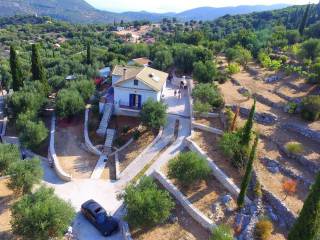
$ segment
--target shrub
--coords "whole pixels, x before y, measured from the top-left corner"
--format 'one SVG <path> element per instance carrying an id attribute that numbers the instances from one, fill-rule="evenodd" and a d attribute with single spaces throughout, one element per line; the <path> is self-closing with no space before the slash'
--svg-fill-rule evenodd
<path id="1" fill-rule="evenodd" d="M 304 150 L 304 149 L 302 144 L 297 142 L 288 142 L 285 146 L 286 150 L 290 153 L 297 154 L 301 154 Z"/>
<path id="2" fill-rule="evenodd" d="M 200 102 L 204 104 L 210 104 L 211 106 L 211 108 L 218 108 L 222 106 L 223 104 L 223 99 L 221 94 L 218 88 L 215 84 L 207 83 L 205 84 L 201 83 L 196 85 L 192 92 L 192 96 L 195 100 L 195 102 Z"/>
<path id="3" fill-rule="evenodd" d="M 95 85 L 94 85 L 93 81 L 91 81 L 86 79 L 82 79 L 80 80 L 72 81 L 67 84 L 67 86 L 69 89 L 76 90 L 79 92 L 84 101 L 87 101 L 93 94 L 95 89 Z"/>
<path id="4" fill-rule="evenodd" d="M 0 176 L 5 174 L 8 169 L 10 165 L 20 160 L 20 153 L 19 149 L 16 145 L 10 144 L 0 144 Z"/>
<path id="5" fill-rule="evenodd" d="M 226 225 L 220 225 L 213 229 L 211 238 L 209 239 L 214 240 L 234 240 L 233 236 L 233 232 L 231 228 L 232 227 L 230 227 Z"/>
<path id="6" fill-rule="evenodd" d="M 219 147 L 225 155 L 229 158 L 234 158 L 236 152 L 240 151 L 241 148 L 240 143 L 241 139 L 241 135 L 240 132 L 228 132 L 224 133 L 218 144 Z"/>
<path id="7" fill-rule="evenodd" d="M 166 116 L 166 112 L 167 106 L 165 105 L 161 102 L 157 102 L 150 99 L 149 99 L 143 104 L 142 109 L 140 112 L 140 117 L 143 124 L 148 127 L 152 129 L 158 129 L 166 124 L 166 120 L 167 120 Z"/>
<path id="8" fill-rule="evenodd" d="M 21 141 L 22 145 L 27 148 L 31 148 L 33 150 L 35 149 L 47 138 L 48 134 L 48 129 L 47 129 L 42 121 L 37 122 L 28 121 L 25 125 L 19 136 Z"/>
<path id="9" fill-rule="evenodd" d="M 129 132 L 130 128 L 128 125 L 124 125 L 122 128 L 122 132 L 123 134 L 127 134 Z"/>
<path id="10" fill-rule="evenodd" d="M 211 112 L 212 108 L 210 104 L 208 103 L 203 103 L 199 101 L 195 101 L 194 106 L 193 105 L 194 111 L 196 111 L 198 113 L 206 113 Z"/>
<path id="11" fill-rule="evenodd" d="M 53 89 L 57 90 L 62 88 L 63 86 L 64 88 L 65 83 L 65 79 L 63 77 L 59 76 L 54 76 L 48 80 L 49 84 Z"/>
<path id="12" fill-rule="evenodd" d="M 188 152 L 179 154 L 176 158 L 169 161 L 168 170 L 168 177 L 177 179 L 182 185 L 187 186 L 201 180 L 206 180 L 210 176 L 211 170 L 206 160 L 195 152 Z"/>
<path id="13" fill-rule="evenodd" d="M 18 195 L 22 193 L 23 194 L 30 193 L 34 184 L 36 184 L 40 183 L 43 173 L 39 158 L 33 158 L 33 159 L 22 161 L 18 161 L 14 163 L 11 164 L 8 170 L 8 175 L 10 175 L 10 179 L 8 183 L 8 187 L 12 190 L 14 191 L 14 193 Z"/>
<path id="14" fill-rule="evenodd" d="M 229 107 L 227 107 L 225 111 L 226 123 L 228 131 L 230 128 L 231 130 L 232 125 L 235 115 L 231 108 Z"/>
<path id="15" fill-rule="evenodd" d="M 134 140 L 138 140 L 140 138 L 141 134 L 141 133 L 137 128 L 133 133 L 133 138 Z"/>
<path id="16" fill-rule="evenodd" d="M 141 228 L 150 227 L 163 222 L 168 219 L 170 213 L 174 206 L 174 203 L 171 198 L 168 192 L 163 190 L 158 189 L 158 188 L 154 181 L 149 177 L 142 177 L 138 184 L 130 184 L 125 190 L 122 196 L 127 212 L 125 216 L 125 219 L 131 226 Z"/>
<path id="17" fill-rule="evenodd" d="M 302 110 L 301 113 L 302 118 L 309 121 L 315 121 L 319 119 L 320 119 L 320 96 L 315 95 L 311 95 L 304 98 L 301 105 Z"/>
<path id="18" fill-rule="evenodd" d="M 28 121 L 36 121 L 36 119 L 37 117 L 35 112 L 33 111 L 27 110 L 29 111 L 24 112 L 19 114 L 16 121 L 16 127 L 19 131 L 23 131 L 23 130 L 25 126 Z"/>
<path id="19" fill-rule="evenodd" d="M 53 189 L 42 187 L 34 193 L 23 196 L 20 200 L 14 203 L 11 209 L 12 218 L 11 223 L 13 233 L 25 239 L 60 239 L 75 216 L 75 212 L 71 204 L 66 202 L 55 195 Z"/>
<path id="20" fill-rule="evenodd" d="M 232 75 L 237 73 L 240 72 L 240 65 L 237 63 L 230 63 L 227 68 L 227 70 L 228 74 Z"/>
<path id="21" fill-rule="evenodd" d="M 81 96 L 78 91 L 70 89 L 62 89 L 58 94 L 56 100 L 56 107 L 57 115 L 62 118 L 65 118 L 73 116 L 81 112 L 85 108 L 85 104 Z"/>
<path id="22" fill-rule="evenodd" d="M 259 240 L 267 240 L 271 237 L 273 230 L 273 224 L 268 220 L 261 220 L 256 223 L 255 228 L 254 234 L 256 239 Z"/>
<path id="23" fill-rule="evenodd" d="M 260 198 L 261 198 L 263 193 L 262 194 L 262 189 L 261 184 L 257 179 L 254 189 L 254 193 L 255 197 Z"/>

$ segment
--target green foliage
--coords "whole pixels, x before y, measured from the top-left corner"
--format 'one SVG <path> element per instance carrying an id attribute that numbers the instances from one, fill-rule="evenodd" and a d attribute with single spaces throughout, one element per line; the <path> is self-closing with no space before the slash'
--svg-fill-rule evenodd
<path id="1" fill-rule="evenodd" d="M 149 128 L 154 129 L 158 129 L 166 124 L 167 118 L 166 112 L 167 106 L 160 102 L 153 101 L 152 99 L 148 99 L 143 105 L 141 110 L 140 113 L 140 117 L 143 124 Z"/>
<path id="2" fill-rule="evenodd" d="M 238 63 L 230 63 L 227 68 L 227 70 L 228 74 L 232 75 L 240 72 L 240 67 Z"/>
<path id="3" fill-rule="evenodd" d="M 273 230 L 273 226 L 271 221 L 263 219 L 257 222 L 255 226 L 255 230 L 254 233 L 255 239 L 260 240 L 267 240 L 271 237 Z"/>
<path id="4" fill-rule="evenodd" d="M 19 135 L 20 140 L 23 146 L 27 148 L 31 148 L 32 150 L 37 149 L 40 145 L 48 136 L 48 131 L 43 122 L 41 121 L 37 122 L 27 121 L 24 126 Z"/>
<path id="5" fill-rule="evenodd" d="M 45 71 L 44 67 L 42 63 L 38 44 L 33 44 L 32 47 L 32 54 L 31 59 L 32 67 L 31 65 L 32 79 L 35 80 L 39 80 L 43 85 L 44 91 L 45 91 L 47 95 L 49 91 L 49 85 L 47 80 Z"/>
<path id="6" fill-rule="evenodd" d="M 255 197 L 260 198 L 261 198 L 263 194 L 262 191 L 261 183 L 257 180 L 256 181 L 254 189 L 254 193 Z"/>
<path id="7" fill-rule="evenodd" d="M 285 149 L 290 153 L 297 154 L 301 154 L 304 150 L 303 145 L 301 143 L 295 142 L 289 142 L 285 145 Z"/>
<path id="8" fill-rule="evenodd" d="M 252 130 L 254 118 L 256 104 L 256 100 L 254 100 L 254 103 L 251 109 L 247 120 L 244 126 L 242 134 L 242 138 L 240 144 L 245 147 L 249 146 L 249 142 L 250 144 Z"/>
<path id="9" fill-rule="evenodd" d="M 23 77 L 21 68 L 17 53 L 13 45 L 11 46 L 10 47 L 10 66 L 12 77 L 12 87 L 14 91 L 18 91 L 22 86 L 23 88 Z"/>
<path id="10" fill-rule="evenodd" d="M 302 36 L 304 33 L 304 32 L 307 22 L 309 15 L 310 5 L 309 3 L 304 13 L 301 23 L 299 27 L 299 32 Z"/>
<path id="11" fill-rule="evenodd" d="M 30 159 L 22 161 L 18 161 L 11 164 L 7 172 L 7 174 L 11 176 L 10 177 L 8 184 L 8 188 L 12 190 L 17 195 L 29 193 L 31 192 L 33 186 L 40 183 L 43 173 L 43 172 L 40 161 L 38 158 L 32 158 L 34 159 Z"/>
<path id="12" fill-rule="evenodd" d="M 228 132 L 224 133 L 219 142 L 219 147 L 222 151 L 227 157 L 232 159 L 235 157 L 235 153 L 239 151 L 240 151 L 241 145 L 240 147 L 241 136 L 241 132 L 239 131 L 235 132 Z"/>
<path id="13" fill-rule="evenodd" d="M 291 229 L 288 236 L 288 240 L 294 240 L 298 239 L 311 240 L 317 239 L 320 235 L 320 173 L 318 173 L 315 183 L 312 186 L 308 196 L 304 203 L 304 205 L 295 223 Z"/>
<path id="14" fill-rule="evenodd" d="M 194 98 L 195 102 L 198 102 L 204 104 L 210 104 L 211 108 L 218 108 L 222 106 L 223 104 L 223 99 L 221 94 L 218 88 L 215 84 L 205 83 L 198 83 L 194 88 L 192 92 L 192 97 Z"/>
<path id="15" fill-rule="evenodd" d="M 56 111 L 58 116 L 62 118 L 68 118 L 80 113 L 80 112 L 84 110 L 85 106 L 85 104 L 79 92 L 75 90 L 71 89 L 64 89 L 60 91 L 59 92 L 56 99 Z"/>
<path id="16" fill-rule="evenodd" d="M 54 76 L 48 80 L 50 87 L 56 90 L 58 90 L 62 88 L 63 86 L 64 88 L 65 82 L 65 78 L 60 76 Z"/>
<path id="17" fill-rule="evenodd" d="M 132 136 L 134 140 L 138 140 L 140 138 L 141 134 L 141 133 L 137 128 L 133 133 L 133 135 Z"/>
<path id="18" fill-rule="evenodd" d="M 237 47 L 227 49 L 225 54 L 228 61 L 229 62 L 236 62 L 240 64 L 244 67 L 246 67 L 248 63 L 252 58 L 252 56 L 251 51 L 245 48 L 240 45 L 235 46 Z"/>
<path id="19" fill-rule="evenodd" d="M 154 181 L 149 177 L 142 177 L 137 185 L 131 184 L 126 188 L 122 197 L 127 211 L 125 218 L 131 226 L 141 228 L 151 227 L 164 222 L 169 217 L 170 213 L 174 206 L 174 203 L 171 198 L 168 192 L 163 190 L 158 189 L 158 188 Z"/>
<path id="20" fill-rule="evenodd" d="M 193 108 L 195 112 L 200 113 L 207 113 L 211 111 L 212 109 L 211 105 L 210 104 L 206 102 L 196 101 L 194 104 Z"/>
<path id="21" fill-rule="evenodd" d="M 81 79 L 79 80 L 72 81 L 67 84 L 67 87 L 72 90 L 75 90 L 79 92 L 84 101 L 86 101 L 93 95 L 95 88 L 94 82 L 86 79 Z"/>
<path id="22" fill-rule="evenodd" d="M 3 175 L 5 175 L 10 165 L 20 160 L 20 153 L 19 149 L 16 145 L 10 144 L 0 144 L 0 176 Z"/>
<path id="23" fill-rule="evenodd" d="M 308 121 L 315 121 L 319 119 L 320 119 L 320 96 L 316 95 L 311 95 L 306 97 L 305 97 L 302 102 L 301 107 L 302 108 L 301 113 L 302 118 Z"/>
<path id="24" fill-rule="evenodd" d="M 25 111 L 27 112 L 23 112 L 21 113 L 17 116 L 16 125 L 17 130 L 22 131 L 23 131 L 25 126 L 28 121 L 32 121 L 32 122 L 36 121 L 37 117 L 35 112 L 30 110 Z"/>
<path id="25" fill-rule="evenodd" d="M 226 109 L 224 113 L 226 118 L 227 131 L 228 130 L 230 130 L 232 126 L 232 125 L 235 115 L 230 107 L 226 107 Z"/>
<path id="26" fill-rule="evenodd" d="M 155 57 L 153 61 L 153 67 L 155 67 L 157 69 L 164 71 L 173 64 L 173 58 L 171 52 L 167 50 L 162 50 L 164 51 L 160 51 L 156 52 Z"/>
<path id="27" fill-rule="evenodd" d="M 191 72 L 193 69 L 193 65 L 196 59 L 196 57 L 193 51 L 190 47 L 185 46 L 183 47 L 178 47 L 175 52 L 174 57 L 174 62 L 178 69 L 185 73 Z"/>
<path id="28" fill-rule="evenodd" d="M 216 227 L 215 227 L 212 232 L 211 240 L 234 240 L 233 233 L 233 231 L 231 227 L 226 225 L 220 225 Z"/>
<path id="29" fill-rule="evenodd" d="M 196 153 L 189 151 L 191 152 L 181 153 L 175 158 L 169 161 L 168 168 L 168 177 L 176 179 L 184 186 L 189 186 L 201 180 L 205 180 L 211 175 L 211 170 L 206 160 L 202 157 Z"/>
<path id="30" fill-rule="evenodd" d="M 282 61 L 280 60 L 272 60 L 268 54 L 266 52 L 262 51 L 260 53 L 259 51 L 258 59 L 262 66 L 271 70 L 278 70 L 280 69 L 282 65 Z"/>
<path id="31" fill-rule="evenodd" d="M 199 62 L 194 63 L 193 68 L 193 75 L 194 79 L 202 83 L 211 83 L 213 80 L 216 75 L 217 77 L 217 70 L 216 66 L 213 61 L 209 61 L 203 62 L 199 61 Z"/>
<path id="32" fill-rule="evenodd" d="M 315 39 L 311 38 L 302 43 L 301 48 L 299 54 L 302 59 L 311 59 L 313 62 L 319 55 L 320 57 L 320 41 L 319 39 Z"/>
<path id="33" fill-rule="evenodd" d="M 256 157 L 256 152 L 259 138 L 257 134 L 256 136 L 250 154 L 249 159 L 246 166 L 246 171 L 241 183 L 241 187 L 240 192 L 237 199 L 237 204 L 239 208 L 242 208 L 244 206 L 246 193 L 249 186 L 251 180 L 253 167 L 253 163 Z"/>
<path id="34" fill-rule="evenodd" d="M 87 56 L 86 54 L 86 63 L 89 64 L 87 65 L 92 64 L 92 57 L 91 50 L 91 46 L 88 42 L 87 44 L 86 49 Z"/>
<path id="35" fill-rule="evenodd" d="M 75 211 L 71 205 L 58 197 L 54 194 L 54 190 L 43 187 L 41 187 L 34 193 L 23 196 L 20 200 L 14 203 L 11 209 L 12 218 L 11 223 L 13 233 L 25 239 L 43 240 L 46 239 L 61 238 L 75 216 Z"/>

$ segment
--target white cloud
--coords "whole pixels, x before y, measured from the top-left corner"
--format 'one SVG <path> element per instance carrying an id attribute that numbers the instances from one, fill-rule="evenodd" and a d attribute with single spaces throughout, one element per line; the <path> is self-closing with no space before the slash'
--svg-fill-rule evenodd
<path id="1" fill-rule="evenodd" d="M 255 0 L 254 2 L 251 0 L 193 0 L 85 0 L 97 8 L 106 10 L 119 12 L 124 11 L 138 11 L 145 10 L 151 12 L 177 12 L 198 7 L 206 6 L 217 7 L 227 6 L 250 5 L 268 5 L 280 3 L 297 4 L 308 4 L 309 0 L 269 0 Z M 311 3 L 317 3 L 319 0 L 312 0 Z"/>

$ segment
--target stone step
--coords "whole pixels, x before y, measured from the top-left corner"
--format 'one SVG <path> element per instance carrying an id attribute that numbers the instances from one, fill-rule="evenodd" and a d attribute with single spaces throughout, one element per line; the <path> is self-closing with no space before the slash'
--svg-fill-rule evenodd
<path id="1" fill-rule="evenodd" d="M 107 129 L 106 132 L 106 137 L 104 146 L 108 148 L 111 148 L 112 146 L 115 134 L 115 130 L 113 129 Z"/>
<path id="2" fill-rule="evenodd" d="M 104 111 L 103 116 L 100 123 L 98 130 L 96 131 L 98 135 L 103 136 L 105 136 L 109 121 L 112 115 L 113 111 L 113 104 L 109 103 L 106 103 L 104 107 Z"/>

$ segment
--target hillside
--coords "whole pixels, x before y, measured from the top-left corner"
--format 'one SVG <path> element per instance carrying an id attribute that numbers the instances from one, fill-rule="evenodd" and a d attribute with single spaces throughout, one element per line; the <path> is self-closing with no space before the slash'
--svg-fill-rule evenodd
<path id="1" fill-rule="evenodd" d="M 213 20 L 227 14 L 233 15 L 277 9 L 285 7 L 286 5 L 281 4 L 266 6 L 259 5 L 255 6 L 244 6 L 219 8 L 205 7 L 193 9 L 179 13 L 166 13 L 162 14 L 143 11 L 139 12 L 130 12 L 116 13 L 98 10 L 83 0 L 49 0 L 45 1 L 41 0 L 0 0 L 0 17 L 4 17 L 18 15 L 31 15 L 48 16 L 60 20 L 68 21 L 74 23 L 110 23 L 114 21 L 118 21 L 125 20 L 123 21 L 146 20 L 155 22 L 167 17 L 175 17 L 179 20 L 183 21 L 196 20 Z"/>

